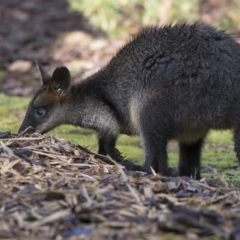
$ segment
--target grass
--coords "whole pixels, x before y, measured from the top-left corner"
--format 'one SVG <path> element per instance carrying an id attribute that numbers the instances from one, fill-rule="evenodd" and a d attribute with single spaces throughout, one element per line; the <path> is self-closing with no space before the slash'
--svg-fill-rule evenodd
<path id="1" fill-rule="evenodd" d="M 233 147 L 232 135 L 231 131 L 212 131 L 207 138 L 206 141 L 202 156 L 202 161 L 204 166 L 209 166 L 217 170 L 216 178 L 218 174 L 221 176 L 231 185 L 240 186 L 240 173 L 236 169 L 238 164 Z M 1 118 L 0 123 L 0 132 L 8 130 L 14 133 L 17 131 L 24 117 L 27 106 L 30 99 L 27 98 L 8 96 L 0 94 L 0 114 Z M 73 143 L 89 147 L 92 151 L 97 151 L 97 143 L 96 134 L 90 130 L 78 128 L 71 126 L 61 126 L 50 132 L 56 134 Z M 131 137 L 123 135 L 118 138 L 117 146 L 126 158 L 135 160 L 142 163 L 143 159 L 143 151 L 141 147 L 141 142 L 139 137 Z M 178 153 L 177 144 L 171 142 L 168 147 L 169 159 L 169 166 L 177 166 Z"/>

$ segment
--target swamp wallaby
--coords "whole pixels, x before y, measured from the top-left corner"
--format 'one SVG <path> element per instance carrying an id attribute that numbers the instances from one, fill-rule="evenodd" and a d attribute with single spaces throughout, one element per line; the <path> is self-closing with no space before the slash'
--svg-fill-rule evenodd
<path id="1" fill-rule="evenodd" d="M 169 175 L 169 170 L 167 160 L 167 142 L 172 139 L 179 141 L 179 175 L 191 176 L 199 179 L 201 150 L 205 138 L 210 129 L 226 129 L 233 128 L 236 153 L 239 161 L 240 157 L 240 45 L 229 35 L 223 31 L 219 31 L 212 27 L 200 23 L 196 23 L 191 25 L 179 24 L 172 26 L 146 28 L 123 47 L 102 70 L 80 82 L 71 85 L 71 77 L 69 71 L 66 67 L 56 68 L 51 77 L 39 66 L 43 84 L 30 102 L 25 118 L 20 128 L 19 133 L 29 126 L 34 128 L 36 132 L 44 133 L 62 124 L 70 124 L 96 130 L 98 134 L 99 153 L 105 155 L 109 154 L 113 159 L 121 162 L 133 170 L 140 170 L 140 166 L 123 161 L 115 146 L 118 134 L 140 135 L 142 140 L 145 154 L 143 168 L 147 172 L 151 172 L 151 167 L 157 172 L 164 175 Z"/>

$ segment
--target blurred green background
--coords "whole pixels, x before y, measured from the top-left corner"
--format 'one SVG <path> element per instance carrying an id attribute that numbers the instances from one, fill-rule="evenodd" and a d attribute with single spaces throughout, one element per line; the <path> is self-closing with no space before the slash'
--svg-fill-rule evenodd
<path id="1" fill-rule="evenodd" d="M 231 31 L 236 31 L 240 29 L 240 0 L 134 0 L 130 1 L 126 0 L 68 0 L 70 9 L 80 11 L 90 20 L 94 27 L 99 28 L 106 32 L 111 36 L 121 35 L 127 33 L 126 29 L 128 29 L 130 33 L 135 33 L 137 28 L 138 29 L 145 25 L 165 24 L 168 23 L 202 21 L 212 24 Z"/>

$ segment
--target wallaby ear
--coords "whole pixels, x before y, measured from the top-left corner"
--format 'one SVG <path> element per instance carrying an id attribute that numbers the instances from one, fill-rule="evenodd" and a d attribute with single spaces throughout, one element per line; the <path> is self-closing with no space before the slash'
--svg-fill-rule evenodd
<path id="1" fill-rule="evenodd" d="M 54 70 L 51 80 L 51 82 L 53 89 L 57 91 L 58 95 L 61 95 L 65 93 L 69 89 L 71 81 L 71 76 L 69 71 L 68 68 L 64 67 L 59 67 Z"/>
<path id="2" fill-rule="evenodd" d="M 46 85 L 50 82 L 51 78 L 51 76 L 44 70 L 40 64 L 39 65 L 37 61 L 36 60 L 36 64 L 41 74 L 42 81 L 44 85 Z"/>

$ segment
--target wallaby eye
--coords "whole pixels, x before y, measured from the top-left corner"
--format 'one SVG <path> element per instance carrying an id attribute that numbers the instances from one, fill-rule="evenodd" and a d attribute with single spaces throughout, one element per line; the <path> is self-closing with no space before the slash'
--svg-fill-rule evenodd
<path id="1" fill-rule="evenodd" d="M 45 114 L 45 110 L 42 108 L 38 108 L 36 111 L 36 115 L 39 117 L 43 116 Z"/>

